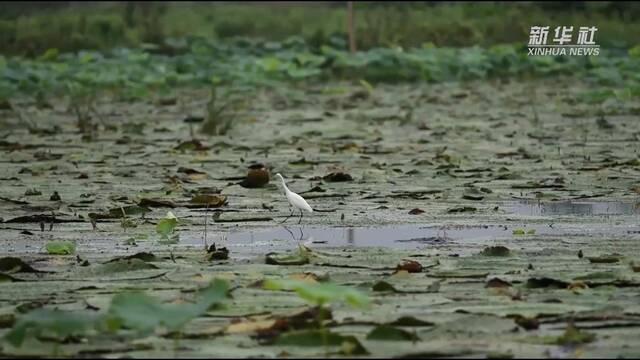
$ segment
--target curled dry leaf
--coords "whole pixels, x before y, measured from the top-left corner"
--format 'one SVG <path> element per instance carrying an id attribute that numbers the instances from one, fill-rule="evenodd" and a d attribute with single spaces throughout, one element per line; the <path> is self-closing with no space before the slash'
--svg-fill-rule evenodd
<path id="1" fill-rule="evenodd" d="M 514 317 L 514 322 L 519 326 L 528 331 L 529 330 L 534 330 L 539 328 L 539 322 L 536 318 L 532 318 L 526 317 L 519 315 L 518 315 Z"/>
<path id="2" fill-rule="evenodd" d="M 239 184 L 243 187 L 248 188 L 259 188 L 264 186 L 269 183 L 270 178 L 268 170 L 261 164 L 256 164 L 249 166 L 248 172 L 246 178 L 242 180 Z"/>
<path id="3" fill-rule="evenodd" d="M 308 255 L 303 253 L 291 254 L 285 254 L 285 255 L 274 253 L 267 253 L 266 256 L 266 264 L 273 265 L 303 265 L 308 264 L 310 260 Z"/>
<path id="4" fill-rule="evenodd" d="M 468 206 L 457 206 L 447 210 L 448 213 L 457 213 L 470 212 L 474 212 L 478 210 L 474 207 Z"/>
<path id="5" fill-rule="evenodd" d="M 510 251 L 507 247 L 503 246 L 491 246 L 483 249 L 480 254 L 486 256 L 508 256 L 510 255 Z"/>
<path id="6" fill-rule="evenodd" d="M 191 205 L 186 206 L 192 208 L 196 207 L 200 208 L 209 207 L 219 207 L 227 204 L 227 197 L 223 195 L 211 194 L 198 194 L 193 197 L 190 201 Z"/>
<path id="7" fill-rule="evenodd" d="M 17 273 L 21 272 L 24 273 L 39 273 L 44 272 L 35 269 L 21 259 L 16 257 L 4 257 L 0 259 L 0 271 L 6 274 Z"/>
<path id="8" fill-rule="evenodd" d="M 228 260 L 229 258 L 229 251 L 226 247 L 216 248 L 216 244 L 212 244 L 207 250 L 207 258 L 209 261 L 216 260 Z"/>
<path id="9" fill-rule="evenodd" d="M 485 286 L 487 288 L 501 288 L 510 287 L 512 286 L 510 282 L 502 280 L 502 279 L 495 277 L 487 281 L 487 282 Z"/>
<path id="10" fill-rule="evenodd" d="M 617 263 L 620 261 L 620 257 L 618 256 L 613 255 L 611 256 L 591 257 L 587 259 L 592 263 Z"/>
<path id="11" fill-rule="evenodd" d="M 180 168 L 176 171 L 179 173 L 179 178 L 184 181 L 197 181 L 204 180 L 208 178 L 208 174 L 207 173 L 190 168 L 182 167 L 178 167 Z"/>
<path id="12" fill-rule="evenodd" d="M 397 265 L 396 269 L 394 273 L 396 273 L 400 271 L 406 271 L 410 273 L 418 273 L 422 272 L 423 268 L 423 267 L 419 262 L 412 260 L 406 260 L 401 264 Z"/>
<path id="13" fill-rule="evenodd" d="M 138 204 L 138 206 L 142 207 L 155 208 L 161 208 L 165 207 L 169 208 L 173 208 L 176 206 L 172 201 L 155 198 L 142 198 Z"/>
<path id="14" fill-rule="evenodd" d="M 342 182 L 353 181 L 353 179 L 351 175 L 347 173 L 341 172 L 333 172 L 328 174 L 323 177 L 323 180 L 329 182 Z"/>
<path id="15" fill-rule="evenodd" d="M 192 139 L 193 140 L 186 141 L 181 143 L 175 147 L 176 150 L 185 151 L 205 151 L 210 149 L 212 147 L 208 146 L 205 146 L 200 140 Z"/>

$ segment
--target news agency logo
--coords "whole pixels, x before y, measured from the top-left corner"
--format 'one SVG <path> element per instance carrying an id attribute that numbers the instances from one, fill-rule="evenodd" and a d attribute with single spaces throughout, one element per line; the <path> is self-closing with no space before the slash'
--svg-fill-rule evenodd
<path id="1" fill-rule="evenodd" d="M 528 56 L 546 56 L 550 55 L 555 56 L 569 55 L 574 56 L 599 56 L 600 46 L 595 43 L 594 36 L 598 29 L 594 26 L 590 27 L 584 26 L 579 27 L 576 41 L 573 45 L 573 26 L 559 26 L 555 27 L 551 45 L 547 43 L 550 26 L 531 26 L 528 47 Z"/>

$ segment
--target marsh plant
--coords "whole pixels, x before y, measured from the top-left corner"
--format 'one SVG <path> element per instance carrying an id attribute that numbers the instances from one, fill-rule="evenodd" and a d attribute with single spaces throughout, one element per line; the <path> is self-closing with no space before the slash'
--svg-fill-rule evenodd
<path id="1" fill-rule="evenodd" d="M 316 323 L 317 328 L 309 331 L 293 331 L 282 335 L 277 342 L 282 344 L 316 343 L 320 340 L 325 349 L 325 355 L 328 356 L 329 346 L 337 343 L 349 348 L 346 354 L 365 354 L 366 352 L 358 340 L 351 336 L 345 336 L 329 331 L 325 326 L 325 320 L 331 316 L 330 304 L 342 302 L 355 309 L 371 309 L 371 300 L 368 296 L 353 288 L 344 286 L 329 282 L 312 282 L 296 279 L 264 279 L 263 288 L 267 290 L 278 291 L 278 290 L 293 291 L 302 299 L 317 308 Z"/>
<path id="2" fill-rule="evenodd" d="M 92 138 L 94 133 L 97 131 L 97 125 L 92 121 L 93 117 L 98 115 L 95 105 L 97 98 L 97 92 L 95 88 L 78 83 L 72 82 L 66 82 L 66 90 L 69 101 L 68 109 L 75 115 L 77 122 L 77 126 L 81 133 Z"/>
<path id="3" fill-rule="evenodd" d="M 238 90 L 231 88 L 225 88 L 212 86 L 210 98 L 207 104 L 207 115 L 202 127 L 202 132 L 208 135 L 224 135 L 228 133 L 236 123 L 242 113 L 246 111 L 247 104 L 245 94 Z"/>

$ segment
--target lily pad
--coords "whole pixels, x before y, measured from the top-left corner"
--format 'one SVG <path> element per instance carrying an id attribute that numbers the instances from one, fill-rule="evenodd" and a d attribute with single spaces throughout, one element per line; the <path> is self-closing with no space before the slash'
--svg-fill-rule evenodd
<path id="1" fill-rule="evenodd" d="M 586 332 L 576 328 L 574 324 L 572 322 L 568 323 L 568 324 L 564 334 L 556 339 L 556 343 L 559 345 L 575 345 L 593 342 L 596 338 L 596 334 Z"/>
<path id="2" fill-rule="evenodd" d="M 418 341 L 419 339 L 416 334 L 388 325 L 379 325 L 370 331 L 366 336 L 367 340 L 395 341 Z"/>
<path id="3" fill-rule="evenodd" d="M 61 241 L 51 241 L 47 242 L 45 246 L 46 250 L 49 254 L 58 255 L 70 255 L 75 254 L 76 248 L 75 244 L 71 242 L 67 241 Z"/>
<path id="4" fill-rule="evenodd" d="M 166 217 L 162 219 L 157 223 L 156 227 L 156 231 L 160 236 L 164 238 L 168 238 L 172 234 L 173 234 L 175 229 L 178 224 L 178 220 L 173 213 L 168 211 Z"/>
<path id="5" fill-rule="evenodd" d="M 484 256 L 488 256 L 501 257 L 509 256 L 511 252 L 510 251 L 507 247 L 503 246 L 491 246 L 483 249 L 480 254 Z"/>
<path id="6" fill-rule="evenodd" d="M 209 285 L 198 292 L 195 302 L 171 304 L 165 304 L 152 296 L 142 293 L 124 293 L 116 295 L 112 301 L 107 314 L 111 326 L 124 327 L 147 333 L 161 326 L 165 327 L 170 330 L 178 330 L 191 320 L 207 311 L 210 307 L 223 301 L 228 297 L 229 285 L 227 281 L 221 280 L 215 280 Z"/>
<path id="7" fill-rule="evenodd" d="M 397 292 L 397 291 L 394 286 L 389 283 L 385 281 L 378 281 L 372 286 L 372 290 L 376 292 Z"/>
<path id="8" fill-rule="evenodd" d="M 474 212 L 478 210 L 474 207 L 468 206 L 457 206 L 447 210 L 448 213 L 455 213 Z"/>
<path id="9" fill-rule="evenodd" d="M 526 286 L 529 288 L 551 288 L 566 289 L 569 284 L 568 282 L 551 278 L 545 277 L 541 277 L 539 278 L 531 278 L 527 280 Z"/>
<path id="10" fill-rule="evenodd" d="M 20 317 L 10 332 L 5 335 L 5 339 L 14 346 L 20 347 L 29 333 L 34 335 L 41 334 L 54 335 L 62 339 L 70 335 L 83 335 L 94 328 L 101 317 L 99 315 L 87 313 L 79 313 L 41 308 L 32 311 Z"/>
<path id="11" fill-rule="evenodd" d="M 287 254 L 270 253 L 266 254 L 266 264 L 273 265 L 283 265 L 287 266 L 298 265 L 302 265 L 309 264 L 310 260 L 310 255 L 309 251 L 305 250 L 304 248 L 300 247 L 297 252 L 294 252 Z"/>
<path id="12" fill-rule="evenodd" d="M 172 208 L 176 207 L 175 203 L 169 200 L 160 199 L 154 198 L 142 198 L 138 204 L 138 206 L 145 208 Z"/>
<path id="13" fill-rule="evenodd" d="M 411 327 L 415 327 L 432 326 L 435 324 L 434 323 L 418 319 L 418 318 L 411 316 L 403 316 L 394 321 L 389 323 L 389 325 L 396 326 Z"/>
<path id="14" fill-rule="evenodd" d="M 353 179 L 351 175 L 347 173 L 341 172 L 333 172 L 324 176 L 323 179 L 324 180 L 328 182 L 342 182 L 353 181 Z"/>
<path id="15" fill-rule="evenodd" d="M 293 290 L 302 298 L 314 304 L 319 305 L 330 303 L 336 301 L 343 301 L 354 307 L 368 307 L 370 303 L 370 299 L 359 291 L 351 288 L 331 283 L 315 283 L 306 281 L 290 279 L 266 279 L 263 285 L 264 288 L 270 290 Z"/>
<path id="16" fill-rule="evenodd" d="M 211 194 L 199 194 L 195 196 L 190 200 L 190 204 L 200 205 L 197 207 L 208 207 L 213 208 L 222 206 L 227 204 L 227 197 L 223 195 Z M 193 207 L 194 206 L 188 206 Z"/>
<path id="17" fill-rule="evenodd" d="M 4 257 L 0 259 L 0 272 L 7 274 L 24 272 L 22 273 L 41 273 L 42 271 L 37 270 L 33 268 L 28 264 L 21 259 L 16 257 Z"/>
<path id="18" fill-rule="evenodd" d="M 124 260 L 138 259 L 143 261 L 146 262 L 151 262 L 158 261 L 158 259 L 154 254 L 147 252 L 140 252 L 135 254 L 127 256 L 114 258 L 106 262 L 114 262 Z"/>
<path id="19" fill-rule="evenodd" d="M 18 279 L 17 279 L 10 275 L 4 273 L 0 273 L 0 283 L 5 282 L 11 282 L 22 281 Z"/>
<path id="20" fill-rule="evenodd" d="M 620 261 L 621 257 L 617 256 L 602 256 L 600 257 L 588 257 L 588 260 L 592 263 L 603 263 L 608 264 L 613 263 L 617 263 Z"/>
<path id="21" fill-rule="evenodd" d="M 354 336 L 345 336 L 326 330 L 303 330 L 301 331 L 295 331 L 283 334 L 275 341 L 274 345 L 287 346 L 318 347 L 327 346 L 338 346 L 348 351 L 345 351 L 346 355 L 365 355 L 369 353 Z"/>

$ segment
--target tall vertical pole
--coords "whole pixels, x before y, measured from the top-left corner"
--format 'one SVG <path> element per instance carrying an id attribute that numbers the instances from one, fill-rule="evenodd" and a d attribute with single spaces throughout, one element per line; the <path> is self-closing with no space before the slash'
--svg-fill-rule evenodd
<path id="1" fill-rule="evenodd" d="M 356 53 L 355 27 L 354 10 L 353 5 L 353 1 L 347 1 L 348 15 L 348 28 L 349 44 L 349 48 L 351 53 Z"/>

